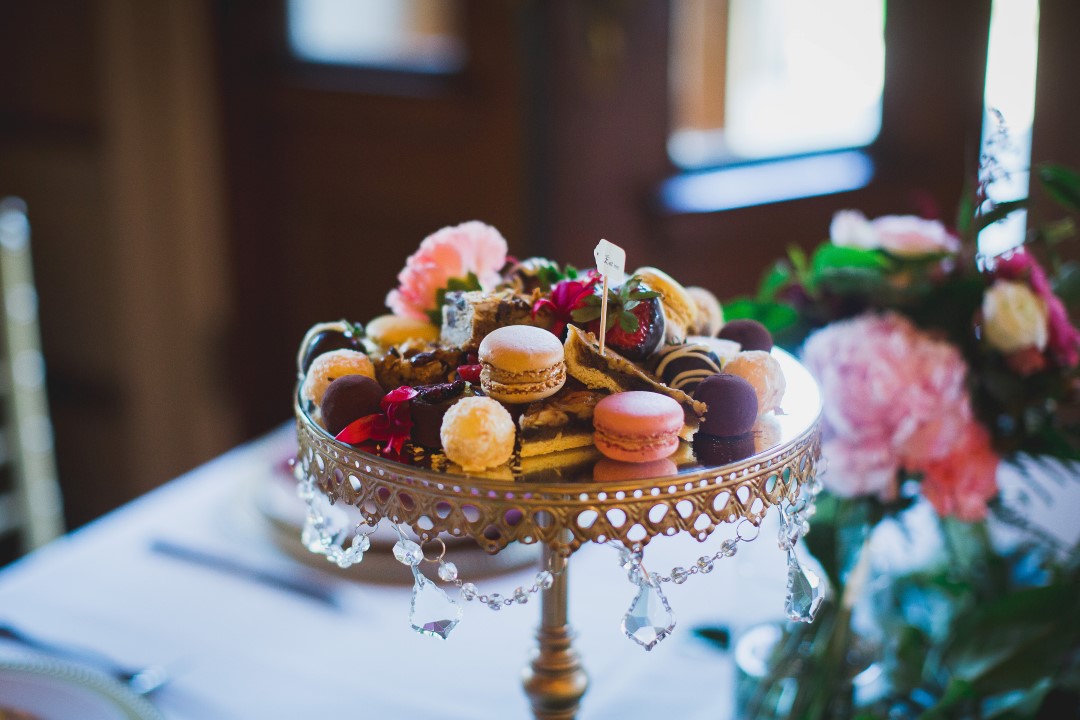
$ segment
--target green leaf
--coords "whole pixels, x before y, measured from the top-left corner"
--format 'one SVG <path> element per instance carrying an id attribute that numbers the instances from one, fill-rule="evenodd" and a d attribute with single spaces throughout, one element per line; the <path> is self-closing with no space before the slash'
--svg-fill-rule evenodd
<path id="1" fill-rule="evenodd" d="M 1045 241 L 1048 246 L 1052 247 L 1075 237 L 1077 233 L 1077 229 L 1075 221 L 1071 218 L 1064 218 L 1064 219 L 1041 226 L 1038 230 L 1039 236 Z"/>
<path id="2" fill-rule="evenodd" d="M 1072 169 L 1062 166 L 1045 164 L 1038 167 L 1038 177 L 1043 187 L 1054 200 L 1064 207 L 1076 212 L 1080 212 L 1080 173 Z"/>
<path id="3" fill-rule="evenodd" d="M 878 270 L 884 270 L 889 268 L 894 264 L 886 254 L 878 250 L 870 250 L 836 245 L 831 243 L 824 243 L 815 251 L 811 261 L 811 271 L 815 276 L 827 271 L 840 268 L 860 268 Z"/>
<path id="4" fill-rule="evenodd" d="M 465 278 L 452 278 L 448 279 L 446 287 L 440 288 L 436 291 L 436 301 L 435 308 L 428 310 L 426 314 L 433 324 L 438 325 L 442 324 L 442 308 L 445 301 L 446 293 L 454 291 L 469 291 L 482 290 L 478 277 L 474 272 L 469 272 Z"/>
<path id="5" fill-rule="evenodd" d="M 794 245 L 789 247 L 788 252 L 788 257 L 797 277 L 804 282 L 809 278 L 809 262 L 806 253 L 799 247 Z"/>
<path id="6" fill-rule="evenodd" d="M 469 272 L 466 278 L 450 278 L 447 282 L 446 291 L 473 291 L 482 289 L 477 276 L 474 272 Z"/>
<path id="7" fill-rule="evenodd" d="M 717 627 L 700 626 L 692 629 L 694 635 L 717 647 L 722 650 L 727 650 L 730 645 L 731 636 L 730 632 L 727 628 Z"/>
<path id="8" fill-rule="evenodd" d="M 900 688 L 908 690 L 913 689 L 918 686 L 923 673 L 923 668 L 930 646 L 930 640 L 925 633 L 918 628 L 907 624 L 901 628 L 897 645 L 896 654 L 897 666 L 893 671 L 895 684 Z"/>
<path id="9" fill-rule="evenodd" d="M 1076 611 L 1075 588 L 1059 584 L 1015 591 L 993 601 L 982 603 L 970 614 L 961 619 L 943 656 L 943 662 L 956 677 L 966 678 L 983 692 L 998 692 L 1010 689 L 1023 689 L 1052 671 L 1060 661 L 1061 651 L 1080 640 L 1080 634 L 1071 621 Z"/>
<path id="10" fill-rule="evenodd" d="M 1060 666 L 1064 655 L 1070 648 L 1070 634 L 1057 627 L 1050 627 L 1040 633 L 1024 638 L 1005 659 L 990 668 L 979 676 L 973 683 L 977 691 L 984 694 L 999 693 L 1014 690 L 1024 690 L 1054 675 Z"/>
<path id="11" fill-rule="evenodd" d="M 541 291 L 548 292 L 556 284 L 563 279 L 562 275 L 559 271 L 558 267 L 553 264 L 541 266 L 537 274 L 537 278 L 540 283 Z"/>
<path id="12" fill-rule="evenodd" d="M 788 262 L 781 260 L 774 264 L 762 277 L 757 296 L 758 301 L 765 302 L 773 302 L 779 291 L 791 283 L 794 279 L 794 271 Z"/>
<path id="13" fill-rule="evenodd" d="M 574 309 L 571 313 L 571 317 L 576 322 L 585 323 L 593 321 L 600 317 L 600 305 L 590 305 Z"/>
<path id="14" fill-rule="evenodd" d="M 624 312 L 619 314 L 619 325 L 623 331 L 629 334 L 636 333 L 640 327 L 640 323 L 637 317 L 632 313 Z"/>
<path id="15" fill-rule="evenodd" d="M 1037 717 L 1039 709 L 1054 684 L 1048 677 L 1034 684 L 1031 688 L 1020 692 L 1006 693 L 1004 697 L 993 699 L 984 704 L 985 716 L 988 720 L 1018 720 Z"/>
<path id="16" fill-rule="evenodd" d="M 771 302 L 760 302 L 747 298 L 737 298 L 724 305 L 724 314 L 727 319 L 753 319 L 762 323 L 774 335 L 799 323 L 800 317 L 797 311 L 789 305 Z"/>
<path id="17" fill-rule="evenodd" d="M 1054 280 L 1053 287 L 1055 294 L 1068 306 L 1080 306 L 1080 265 L 1070 262 L 1061 266 L 1058 276 Z"/>
<path id="18" fill-rule="evenodd" d="M 943 696 L 938 703 L 921 716 L 921 720 L 936 720 L 955 717 L 963 717 L 962 714 L 949 712 L 966 702 L 973 700 L 976 696 L 975 691 L 971 684 L 964 680 L 954 678 L 949 683 Z"/>
<path id="19" fill-rule="evenodd" d="M 972 226 L 976 212 L 975 192 L 973 180 L 969 177 L 965 182 L 965 187 L 959 204 L 957 210 L 955 221 L 955 225 L 961 236 L 967 236 Z"/>
<path id="20" fill-rule="evenodd" d="M 630 293 L 625 296 L 630 300 L 639 301 L 661 297 L 661 293 L 657 291 L 642 291 L 638 290 Z"/>
<path id="21" fill-rule="evenodd" d="M 598 308 L 601 307 L 602 300 L 601 297 L 595 294 L 591 294 L 586 296 L 580 301 L 582 306 L 594 307 Z"/>
<path id="22" fill-rule="evenodd" d="M 889 289 L 885 284 L 885 280 L 881 271 L 875 268 L 861 267 L 833 267 L 824 269 L 816 275 L 815 280 L 817 287 L 822 289 L 826 288 L 832 293 L 843 296 L 855 295 L 869 297 L 886 294 Z"/>

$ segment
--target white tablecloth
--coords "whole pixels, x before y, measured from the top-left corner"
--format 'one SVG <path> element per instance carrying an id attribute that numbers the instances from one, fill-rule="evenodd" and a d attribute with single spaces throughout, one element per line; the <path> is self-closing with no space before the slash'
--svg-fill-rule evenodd
<path id="1" fill-rule="evenodd" d="M 492 612 L 474 602 L 465 604 L 465 618 L 446 641 L 419 636 L 408 627 L 409 586 L 361 583 L 300 564 L 279 549 L 251 506 L 251 484 L 270 479 L 289 446 L 291 428 L 285 428 L 205 465 L 0 572 L 0 618 L 34 634 L 99 650 L 128 665 L 165 664 L 173 676 L 152 699 L 169 720 L 348 717 L 529 718 L 519 676 L 533 645 L 539 602 Z M 634 595 L 610 548 L 589 546 L 573 556 L 570 572 L 570 617 L 590 681 L 580 718 L 655 717 L 716 720 L 733 714 L 734 669 L 729 655 L 694 637 L 692 627 L 704 624 L 724 625 L 736 630 L 782 616 L 786 567 L 770 523 L 756 543 L 741 544 L 738 556 L 718 562 L 715 571 L 678 586 L 664 585 L 679 622 L 674 634 L 648 654 L 621 634 L 620 621 Z M 148 546 L 157 538 L 227 555 L 259 567 L 303 577 L 331 587 L 340 600 L 340 611 L 242 578 L 152 553 Z M 664 573 L 717 550 L 722 536 L 701 544 L 688 537 L 658 539 L 647 550 L 646 565 Z M 529 569 L 477 581 L 482 591 L 506 594 L 519 584 L 530 584 L 535 570 Z M 0 656 L 25 652 L 0 642 Z"/>

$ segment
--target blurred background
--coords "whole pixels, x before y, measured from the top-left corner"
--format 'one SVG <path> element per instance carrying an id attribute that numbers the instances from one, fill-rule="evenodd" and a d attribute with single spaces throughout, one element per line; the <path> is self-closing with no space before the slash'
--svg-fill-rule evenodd
<path id="1" fill-rule="evenodd" d="M 18 195 L 28 206 L 48 394 L 67 523 L 72 528 L 290 418 L 296 347 L 308 325 L 341 317 L 362 321 L 380 313 L 398 270 L 423 237 L 444 225 L 480 218 L 502 230 L 516 256 L 543 255 L 584 265 L 601 236 L 626 247 L 632 266 L 652 264 L 724 298 L 753 290 L 763 269 L 791 244 L 809 246 L 825 239 L 833 211 L 853 206 L 868 214 L 917 213 L 952 220 L 965 183 L 974 178 L 989 107 L 1002 111 L 1010 130 L 1012 177 L 1003 192 L 1024 195 L 1031 159 L 1080 166 L 1080 96 L 1072 76 L 1080 55 L 1071 32 L 1080 26 L 1080 4 L 1072 0 L 648 0 L 51 0 L 47 2 L 0 0 L 0 196 Z M 1014 244 L 1024 227 L 1006 227 L 993 242 Z"/>

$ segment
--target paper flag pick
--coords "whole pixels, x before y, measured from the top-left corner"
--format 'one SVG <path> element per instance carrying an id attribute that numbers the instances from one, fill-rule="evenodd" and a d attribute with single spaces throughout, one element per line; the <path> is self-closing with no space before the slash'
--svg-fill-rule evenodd
<path id="1" fill-rule="evenodd" d="M 625 250 L 603 238 L 594 249 L 594 256 L 597 270 L 603 279 L 600 321 L 599 354 L 604 355 L 607 327 L 607 312 L 609 280 L 617 285 L 622 283 L 625 278 L 625 263 L 626 255 Z"/>

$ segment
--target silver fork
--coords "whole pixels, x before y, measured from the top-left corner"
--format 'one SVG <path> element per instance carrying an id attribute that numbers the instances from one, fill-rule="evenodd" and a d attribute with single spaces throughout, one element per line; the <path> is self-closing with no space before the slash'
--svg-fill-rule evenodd
<path id="1" fill-rule="evenodd" d="M 5 639 L 58 658 L 88 665 L 126 685 L 133 693 L 143 696 L 150 694 L 164 685 L 170 679 L 166 670 L 162 665 L 150 665 L 140 668 L 134 668 L 122 665 L 105 655 L 85 648 L 58 644 L 31 635 L 10 625 L 0 624 L 0 639 Z"/>

